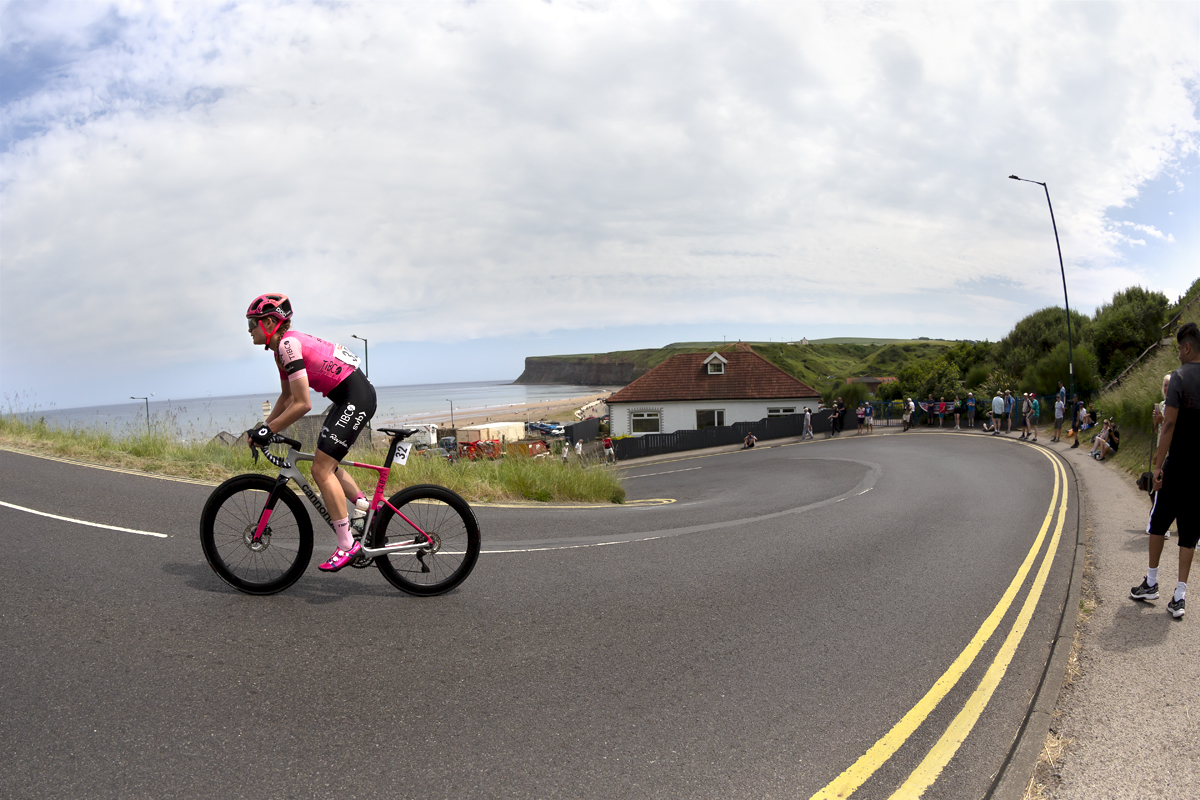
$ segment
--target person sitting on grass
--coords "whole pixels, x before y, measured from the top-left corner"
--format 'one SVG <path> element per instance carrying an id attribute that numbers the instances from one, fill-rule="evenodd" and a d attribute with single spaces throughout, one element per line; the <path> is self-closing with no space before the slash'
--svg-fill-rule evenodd
<path id="1" fill-rule="evenodd" d="M 1093 457 L 1099 460 L 1103 460 L 1110 454 L 1116 454 L 1119 448 L 1119 431 L 1111 419 L 1107 419 L 1101 432 L 1097 435 L 1092 452 Z"/>

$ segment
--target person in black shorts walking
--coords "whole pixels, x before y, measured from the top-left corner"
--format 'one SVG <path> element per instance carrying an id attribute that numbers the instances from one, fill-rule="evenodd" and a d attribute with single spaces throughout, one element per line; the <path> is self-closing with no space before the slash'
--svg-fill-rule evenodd
<path id="1" fill-rule="evenodd" d="M 1195 323 L 1187 323 L 1176 333 L 1181 367 L 1172 374 L 1168 387 L 1161 437 L 1154 457 L 1153 486 L 1156 493 L 1147 529 L 1149 535 L 1149 570 L 1141 584 L 1131 589 L 1130 596 L 1137 600 L 1153 600 L 1159 597 L 1157 574 L 1166 533 L 1172 521 L 1177 522 L 1179 553 L 1177 586 L 1166 608 L 1177 620 L 1185 614 L 1186 585 L 1196 545 L 1200 537 L 1200 504 L 1196 497 L 1196 489 L 1200 482 L 1200 330 Z"/>

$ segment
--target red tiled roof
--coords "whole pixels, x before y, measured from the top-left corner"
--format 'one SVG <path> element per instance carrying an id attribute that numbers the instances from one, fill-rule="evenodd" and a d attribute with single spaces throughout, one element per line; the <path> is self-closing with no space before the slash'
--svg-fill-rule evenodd
<path id="1" fill-rule="evenodd" d="M 818 398 L 819 393 L 747 348 L 722 351 L 721 355 L 727 362 L 724 375 L 709 375 L 705 363 L 712 353 L 694 353 L 675 355 L 607 399 L 608 403 L 630 403 L 681 400 L 714 400 Z"/>

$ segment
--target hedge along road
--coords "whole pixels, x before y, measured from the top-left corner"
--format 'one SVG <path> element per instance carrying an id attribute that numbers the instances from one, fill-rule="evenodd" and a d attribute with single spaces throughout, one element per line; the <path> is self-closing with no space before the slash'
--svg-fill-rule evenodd
<path id="1" fill-rule="evenodd" d="M 285 594 L 256 599 L 228 590 L 204 564 L 195 534 L 208 487 L 98 470 L 0 451 L 0 522 L 8 535 L 0 665 L 6 686 L 0 723 L 0 795 L 7 797 L 395 796 L 400 797 L 928 797 L 984 797 L 1004 760 L 1039 682 L 1068 587 L 1077 494 L 1055 459 L 1039 449 L 981 436 L 914 433 L 840 439 L 699 457 L 686 455 L 627 468 L 630 498 L 676 500 L 628 508 L 478 508 L 486 553 L 466 584 L 444 597 L 417 600 L 394 592 L 374 570 L 308 574 Z M 11 506 L 137 531 L 168 534 L 163 539 L 27 513 Z M 332 546 L 332 533 L 318 532 L 317 560 Z"/>

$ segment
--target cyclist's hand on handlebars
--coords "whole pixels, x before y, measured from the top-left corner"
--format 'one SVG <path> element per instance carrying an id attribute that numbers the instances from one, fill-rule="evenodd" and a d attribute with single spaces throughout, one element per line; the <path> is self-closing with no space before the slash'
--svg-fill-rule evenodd
<path id="1" fill-rule="evenodd" d="M 274 432 L 265 424 L 256 428 L 249 429 L 246 433 L 250 443 L 259 447 L 264 448 L 269 445 Z"/>

